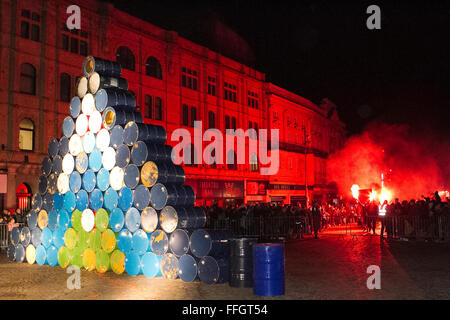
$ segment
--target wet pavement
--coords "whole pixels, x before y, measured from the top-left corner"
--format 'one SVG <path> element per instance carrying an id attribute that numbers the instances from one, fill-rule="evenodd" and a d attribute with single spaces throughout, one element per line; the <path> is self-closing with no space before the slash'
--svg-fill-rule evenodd
<path id="1" fill-rule="evenodd" d="M 402 241 L 380 242 L 379 236 L 368 235 L 360 230 L 346 230 L 338 227 L 326 230 L 317 240 L 307 236 L 303 239 L 286 243 L 285 280 L 287 293 L 283 296 L 266 298 L 253 295 L 252 289 L 232 288 L 227 284 L 207 285 L 200 282 L 186 283 L 180 280 L 168 280 L 160 278 L 149 279 L 144 276 L 117 275 L 111 272 L 103 274 L 81 270 L 81 289 L 68 290 L 66 281 L 70 275 L 63 268 L 13 263 L 8 262 L 5 252 L 0 254 L 0 299 L 164 299 L 187 299 L 191 300 L 210 299 L 228 300 L 233 299 L 402 299 L 450 299 L 450 243 Z M 381 289 L 369 290 L 366 285 L 368 277 L 367 268 L 372 265 L 379 266 L 381 275 Z"/>

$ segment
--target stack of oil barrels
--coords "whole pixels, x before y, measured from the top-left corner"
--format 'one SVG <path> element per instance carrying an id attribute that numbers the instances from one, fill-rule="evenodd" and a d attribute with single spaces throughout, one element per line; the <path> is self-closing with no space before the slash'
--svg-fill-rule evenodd
<path id="1" fill-rule="evenodd" d="M 206 216 L 202 208 L 194 206 L 195 194 L 190 186 L 184 185 L 185 175 L 183 168 L 172 162 L 172 148 L 166 144 L 167 134 L 163 126 L 144 124 L 141 113 L 137 112 L 135 96 L 129 91 L 127 81 L 121 77 L 121 67 L 118 63 L 88 56 L 83 63 L 83 75 L 77 83 L 77 95 L 70 101 L 70 115 L 64 119 L 62 126 L 63 136 L 59 139 L 52 138 L 48 146 L 48 155 L 42 162 L 42 174 L 39 179 L 39 192 L 32 196 L 32 209 L 27 218 L 27 227 L 13 229 L 8 255 L 11 261 L 24 262 L 66 267 L 72 265 L 103 273 L 110 270 L 118 274 L 126 272 L 131 275 L 143 274 L 148 277 L 161 276 L 170 279 L 179 278 L 187 282 L 199 279 L 206 283 L 220 283 L 228 280 L 228 242 L 230 235 L 225 232 L 205 230 Z"/>

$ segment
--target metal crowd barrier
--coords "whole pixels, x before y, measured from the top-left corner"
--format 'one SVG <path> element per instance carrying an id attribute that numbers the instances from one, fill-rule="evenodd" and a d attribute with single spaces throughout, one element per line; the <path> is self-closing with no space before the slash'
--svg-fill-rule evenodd
<path id="1" fill-rule="evenodd" d="M 8 224 L 0 224 L 0 250 L 5 250 L 8 248 L 9 240 L 9 228 Z M 24 223 L 17 223 L 18 227 L 25 225 Z"/>
<path id="2" fill-rule="evenodd" d="M 446 241 L 450 240 L 450 216 L 446 215 L 436 215 L 432 216 L 408 216 L 388 217 L 384 217 L 385 221 L 387 235 L 393 238 L 402 238 L 420 240 L 427 240 Z"/>

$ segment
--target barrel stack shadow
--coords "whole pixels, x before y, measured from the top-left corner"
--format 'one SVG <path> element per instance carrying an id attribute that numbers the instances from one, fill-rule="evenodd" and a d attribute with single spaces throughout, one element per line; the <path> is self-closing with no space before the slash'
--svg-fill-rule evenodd
<path id="1" fill-rule="evenodd" d="M 182 167 L 173 163 L 171 155 L 173 149 L 166 144 L 167 134 L 163 126 L 144 123 L 142 115 L 136 108 L 136 98 L 128 88 L 127 80 L 121 77 L 122 69 L 119 63 L 89 56 L 83 61 L 83 73 L 76 85 L 76 96 L 72 98 L 69 109 L 70 113 L 63 121 L 61 139 L 52 138 L 48 146 L 48 154 L 42 162 L 42 174 L 39 179 L 39 190 L 32 197 L 32 210 L 28 213 L 26 226 L 12 229 L 8 255 L 9 260 L 23 263 L 67 267 L 73 265 L 90 271 L 124 273 L 134 276 L 142 274 L 149 278 L 161 277 L 189 282 L 199 280 L 208 284 L 228 282 L 231 273 L 234 280 L 229 285 L 247 287 L 252 285 L 248 262 L 243 260 L 241 264 L 247 269 L 229 268 L 230 253 L 229 244 L 232 236 L 229 232 L 203 229 L 206 223 L 206 214 L 202 208 L 194 206 L 195 194 L 193 188 L 185 184 L 185 173 Z"/>

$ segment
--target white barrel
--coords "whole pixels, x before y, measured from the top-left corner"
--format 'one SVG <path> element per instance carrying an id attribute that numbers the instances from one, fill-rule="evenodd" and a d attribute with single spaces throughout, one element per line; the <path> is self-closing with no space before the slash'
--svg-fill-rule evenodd
<path id="1" fill-rule="evenodd" d="M 69 187 L 69 175 L 65 173 L 61 173 L 58 177 L 57 182 L 57 187 L 58 191 L 60 194 L 64 194 L 68 192 L 70 188 Z"/>
<path id="2" fill-rule="evenodd" d="M 69 151 L 71 155 L 76 156 L 81 152 L 83 151 L 83 148 L 81 139 L 79 135 L 77 134 L 73 134 L 69 141 Z"/>
<path id="3" fill-rule="evenodd" d="M 76 133 L 81 137 L 82 136 L 87 132 L 88 128 L 88 123 L 89 121 L 87 116 L 85 115 L 87 114 L 81 114 L 76 118 L 75 129 Z"/>
<path id="4" fill-rule="evenodd" d="M 174 231 L 177 227 L 178 223 L 178 216 L 176 211 L 173 207 L 169 206 L 167 206 L 162 209 L 160 213 L 159 222 L 161 227 L 166 233 L 170 233 Z"/>
<path id="5" fill-rule="evenodd" d="M 69 175 L 73 172 L 75 164 L 75 161 L 73 156 L 71 156 L 73 155 L 69 153 L 65 155 L 62 162 L 62 169 L 65 174 Z"/>
<path id="6" fill-rule="evenodd" d="M 88 90 L 88 79 L 85 77 L 80 77 L 78 81 L 77 82 L 76 88 L 77 90 L 77 94 L 80 99 L 84 97 L 86 94 Z"/>
<path id="7" fill-rule="evenodd" d="M 107 147 L 103 153 L 102 156 L 102 164 L 105 169 L 109 171 L 112 170 L 115 165 L 116 161 L 115 162 L 116 154 L 114 148 L 110 147 Z"/>
<path id="8" fill-rule="evenodd" d="M 88 154 L 92 152 L 93 151 L 96 144 L 96 138 L 94 133 L 90 131 L 89 131 L 82 137 L 82 141 L 84 152 L 86 152 Z"/>
<path id="9" fill-rule="evenodd" d="M 92 210 L 88 208 L 89 209 L 86 209 L 82 212 L 81 221 L 82 228 L 87 232 L 89 232 L 94 228 L 95 222 L 95 216 Z"/>
<path id="10" fill-rule="evenodd" d="M 96 145 L 99 150 L 102 151 L 106 150 L 107 147 L 109 147 L 110 141 L 110 135 L 107 129 L 102 129 L 97 133 L 96 140 Z"/>
<path id="11" fill-rule="evenodd" d="M 116 166 L 111 170 L 110 175 L 110 185 L 113 190 L 119 191 L 124 185 L 124 170 L 121 168 Z"/>
<path id="12" fill-rule="evenodd" d="M 148 233 L 151 233 L 155 231 L 158 225 L 158 214 L 154 208 L 150 207 L 145 207 L 142 212 L 141 215 L 141 225 L 143 230 Z"/>
<path id="13" fill-rule="evenodd" d="M 94 132 L 92 133 L 97 133 L 100 131 L 102 124 L 102 117 L 101 113 L 96 110 L 96 111 L 93 112 L 89 118 L 89 131 Z"/>
<path id="14" fill-rule="evenodd" d="M 96 110 L 95 105 L 95 100 L 93 95 L 89 93 L 88 93 L 83 97 L 81 105 L 82 113 L 83 113 L 88 116 L 89 116 Z"/>

